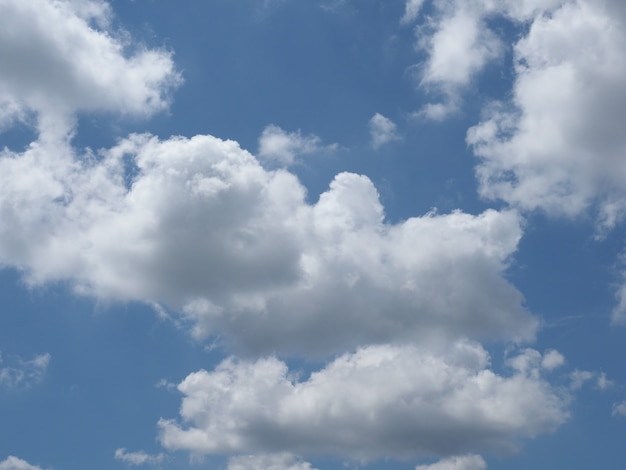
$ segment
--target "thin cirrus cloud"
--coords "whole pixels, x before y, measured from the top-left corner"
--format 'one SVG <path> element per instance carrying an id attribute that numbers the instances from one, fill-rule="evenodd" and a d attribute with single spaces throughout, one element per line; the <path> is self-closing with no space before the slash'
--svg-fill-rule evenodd
<path id="1" fill-rule="evenodd" d="M 136 451 L 130 452 L 123 448 L 117 448 L 114 454 L 114 458 L 123 462 L 128 465 L 135 466 L 141 466 L 146 465 L 153 466 L 157 466 L 161 464 L 165 461 L 165 455 L 161 453 L 155 455 L 149 454 L 143 451 Z"/>
<path id="2" fill-rule="evenodd" d="M 52 356 L 48 353 L 37 355 L 32 360 L 25 360 L 21 358 L 17 358 L 9 363 L 0 355 L 0 387 L 4 387 L 10 389 L 20 389 L 27 388 L 43 381 Z"/>

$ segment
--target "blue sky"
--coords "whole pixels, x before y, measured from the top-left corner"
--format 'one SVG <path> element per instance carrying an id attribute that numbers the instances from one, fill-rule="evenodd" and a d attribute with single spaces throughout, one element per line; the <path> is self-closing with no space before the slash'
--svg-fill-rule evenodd
<path id="1" fill-rule="evenodd" d="M 626 92 L 626 9 L 621 0 L 315 0 L 213 0 L 207 3 L 140 0 L 0 0 L 0 355 L 0 470 L 151 469 L 288 470 L 378 469 L 457 470 L 621 468 L 626 420 L 626 374 L 622 366 L 626 317 L 624 234 L 626 214 Z"/>

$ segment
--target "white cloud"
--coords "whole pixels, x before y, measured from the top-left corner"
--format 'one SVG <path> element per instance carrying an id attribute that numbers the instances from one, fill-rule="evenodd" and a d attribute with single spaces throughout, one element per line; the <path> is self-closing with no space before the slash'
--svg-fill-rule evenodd
<path id="1" fill-rule="evenodd" d="M 41 467 L 32 465 L 27 462 L 23 460 L 13 456 L 9 456 L 6 460 L 0 462 L 0 470 L 42 470 Z"/>
<path id="2" fill-rule="evenodd" d="M 240 456 L 234 457 L 229 460 L 227 470 L 315 470 L 310 463 L 299 460 L 291 454 L 283 453 L 279 454 L 269 454 Z"/>
<path id="3" fill-rule="evenodd" d="M 459 111 L 463 100 L 462 96 L 468 87 L 489 63 L 502 58 L 506 49 L 504 41 L 489 25 L 490 20 L 495 18 L 508 20 L 516 24 L 528 22 L 534 18 L 550 12 L 561 4 L 561 0 L 504 0 L 496 2 L 489 0 L 433 0 L 434 14 L 425 17 L 423 22 L 416 27 L 417 45 L 426 55 L 424 62 L 419 66 L 421 78 L 420 87 L 430 94 L 439 95 L 440 100 L 424 105 L 415 116 L 440 121 Z M 402 23 L 414 21 L 421 9 L 423 1 L 407 0 Z"/>
<path id="4" fill-rule="evenodd" d="M 415 20 L 419 14 L 421 10 L 425 0 L 407 0 L 405 6 L 405 12 L 401 20 L 402 23 L 409 23 Z"/>
<path id="5" fill-rule="evenodd" d="M 612 416 L 618 416 L 625 417 L 626 415 L 626 401 L 621 401 L 623 402 L 618 402 L 613 404 L 612 411 Z"/>
<path id="6" fill-rule="evenodd" d="M 596 373 L 590 371 L 582 370 L 577 369 L 570 373 L 570 377 L 571 381 L 570 388 L 573 390 L 578 390 L 586 383 L 593 379 Z"/>
<path id="7" fill-rule="evenodd" d="M 400 458 L 430 455 L 458 455 L 475 448 L 487 448 L 501 451 L 515 449 L 518 439 L 552 431 L 567 418 L 566 401 L 541 378 L 539 370 L 517 371 L 507 376 L 499 376 L 489 369 L 489 355 L 479 344 L 459 340 L 438 352 L 413 346 L 371 346 L 339 357 L 304 381 L 296 380 L 282 361 L 272 358 L 249 362 L 227 359 L 212 372 L 200 371 L 189 375 L 178 387 L 184 397 L 180 412 L 185 425 L 172 420 L 159 421 L 161 443 L 168 449 L 184 449 L 198 453 L 282 452 L 287 451 L 305 455 L 320 453 L 359 459 L 386 457 Z"/>
<path id="8" fill-rule="evenodd" d="M 481 456 L 477 455 L 465 455 L 463 456 L 453 457 L 445 459 L 430 465 L 417 465 L 416 470 L 487 470 L 487 464 Z"/>
<path id="9" fill-rule="evenodd" d="M 614 385 L 613 381 L 607 378 L 606 373 L 602 372 L 597 374 L 597 378 L 596 383 L 597 388 L 601 390 L 606 390 L 610 388 Z"/>
<path id="10" fill-rule="evenodd" d="M 424 63 L 420 65 L 421 77 L 420 86 L 428 92 L 440 95 L 441 101 L 425 105 L 417 114 L 428 119 L 441 120 L 456 112 L 460 105 L 462 92 L 488 63 L 500 57 L 503 52 L 502 42 L 487 26 L 485 20 L 490 13 L 488 5 L 481 1 L 468 2 L 464 1 L 438 1 L 434 3 L 436 14 L 416 29 L 418 47 L 426 53 L 427 57 Z M 415 16 L 409 13 L 415 2 L 407 2 L 405 18 Z"/>
<path id="11" fill-rule="evenodd" d="M 313 135 L 303 136 L 300 130 L 293 132 L 287 132 L 275 125 L 268 125 L 264 130 L 259 140 L 259 157 L 264 160 L 273 161 L 286 165 L 293 164 L 299 156 L 304 155 L 326 152 L 336 149 L 337 145 L 333 144 L 326 146 L 322 146 L 320 137 Z"/>
<path id="12" fill-rule="evenodd" d="M 555 215 L 576 216 L 598 201 L 601 221 L 609 227 L 622 217 L 625 207 L 622 203 L 626 190 L 626 167 L 622 157 L 626 151 L 626 138 L 620 123 L 626 119 L 626 94 L 622 85 L 626 79 L 626 58 L 623 53 L 626 41 L 624 16 L 606 2 L 581 0 L 568 2 L 548 16 L 540 16 L 533 21 L 529 31 L 515 46 L 516 74 L 513 103 L 495 109 L 487 119 L 469 131 L 468 140 L 481 160 L 477 170 L 481 193 L 484 197 L 504 200 L 525 209 L 540 209 Z"/>
<path id="13" fill-rule="evenodd" d="M 376 149 L 380 148 L 382 145 L 399 139 L 397 132 L 397 127 L 395 123 L 388 118 L 377 112 L 369 121 L 369 127 L 371 139 L 371 145 Z"/>
<path id="14" fill-rule="evenodd" d="M 10 388 L 27 388 L 42 381 L 44 377 L 51 358 L 50 354 L 47 353 L 36 356 L 30 360 L 24 360 L 18 357 L 11 366 L 5 367 L 1 367 L 4 362 L 0 355 L 0 386 Z"/>
<path id="15" fill-rule="evenodd" d="M 565 363 L 565 359 L 562 354 L 555 350 L 550 350 L 545 353 L 542 360 L 541 365 L 544 369 L 549 370 L 553 370 L 561 366 Z"/>
<path id="16" fill-rule="evenodd" d="M 63 134 L 70 131 L 73 114 L 78 111 L 109 111 L 145 115 L 164 108 L 168 104 L 167 91 L 180 81 L 169 52 L 136 46 L 134 53 L 126 53 L 131 45 L 125 33 L 112 31 L 109 26 L 110 8 L 106 2 L 87 0 L 76 1 L 60 0 L 52 2 L 45 0 L 3 0 L 0 5 L 0 103 L 10 102 L 10 113 L 5 109 L 0 117 L 0 123 L 22 116 L 26 108 L 38 113 L 40 131 L 44 133 Z"/>
<path id="17" fill-rule="evenodd" d="M 114 455 L 115 459 L 119 460 L 129 465 L 137 466 L 146 465 L 158 465 L 164 462 L 165 458 L 165 455 L 161 453 L 154 455 L 148 454 L 144 451 L 128 452 L 123 448 L 118 448 Z"/>
<path id="18" fill-rule="evenodd" d="M 596 214 L 599 237 L 623 220 L 626 213 L 626 139 L 622 124 L 626 119 L 626 92 L 622 84 L 626 81 L 626 11 L 622 3 L 604 0 L 565 1 L 549 15 L 539 15 L 534 18 L 527 33 L 515 45 L 515 80 L 511 102 L 492 106 L 484 121 L 469 130 L 467 140 L 480 160 L 476 170 L 481 196 L 490 199 L 500 199 L 524 210 L 540 210 L 552 216 L 576 217 L 590 210 Z M 617 304 L 613 312 L 614 323 L 626 324 L 626 282 L 617 292 Z"/>
<path id="19" fill-rule="evenodd" d="M 306 203 L 305 190 L 294 175 L 283 170 L 269 171 L 236 143 L 208 136 L 178 137 L 163 141 L 147 135 L 135 135 L 97 156 L 79 155 L 66 143 L 33 143 L 24 153 L 0 152 L 0 215 L 5 222 L 0 228 L 0 261 L 23 270 L 30 284 L 70 280 L 78 292 L 106 299 L 158 302 L 180 311 L 194 324 L 196 337 L 222 333 L 226 342 L 253 352 L 331 353 L 374 342 L 425 340 L 441 336 L 523 340 L 533 337 L 539 322 L 524 309 L 522 295 L 502 276 L 522 234 L 517 213 L 489 211 L 474 217 L 457 211 L 446 215 L 430 214 L 387 225 L 377 191 L 367 177 L 346 173 L 339 174 L 315 204 Z M 124 169 L 130 163 L 137 166 L 132 184 L 126 184 Z"/>

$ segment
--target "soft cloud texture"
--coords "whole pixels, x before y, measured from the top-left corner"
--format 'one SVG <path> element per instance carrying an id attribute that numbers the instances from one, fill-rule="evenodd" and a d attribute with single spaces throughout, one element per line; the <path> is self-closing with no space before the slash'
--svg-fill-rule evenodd
<path id="1" fill-rule="evenodd" d="M 302 382 L 290 373 L 285 363 L 273 358 L 247 362 L 228 358 L 212 372 L 200 371 L 189 375 L 178 387 L 184 397 L 180 412 L 185 424 L 170 420 L 160 420 L 161 443 L 169 449 L 184 449 L 198 453 L 282 452 L 287 451 L 305 455 L 328 454 L 357 459 L 388 457 L 402 458 L 429 455 L 455 456 L 474 449 L 511 450 L 517 446 L 518 439 L 552 431 L 567 418 L 566 400 L 541 378 L 541 370 L 533 368 L 515 371 L 512 375 L 500 376 L 489 370 L 489 355 L 479 344 L 461 341 L 445 347 L 439 352 L 412 346 L 370 346 L 340 357 Z"/>
<path id="2" fill-rule="evenodd" d="M 407 0 L 405 7 L 405 12 L 401 20 L 402 23 L 409 23 L 415 20 L 419 14 L 425 0 Z"/>
<path id="3" fill-rule="evenodd" d="M 626 13 L 622 3 L 600 0 L 565 1 L 549 15 L 538 15 L 532 20 L 528 33 L 514 45 L 515 79 L 512 102 L 497 103 L 487 110 L 485 120 L 468 131 L 467 140 L 480 160 L 476 170 L 481 196 L 490 199 L 501 199 L 524 210 L 540 210 L 552 216 L 577 217 L 591 209 L 597 216 L 599 235 L 623 220 L 626 213 L 626 164 L 626 138 L 621 124 L 626 118 L 626 93 L 622 85 L 626 79 L 626 58 L 623 53 L 626 43 Z M 617 304 L 612 317 L 616 323 L 626 323 L 626 286 L 617 291 Z"/>
<path id="4" fill-rule="evenodd" d="M 0 103 L 10 104 L 0 114 L 0 127 L 13 119 L 25 119 L 27 110 L 37 112 L 40 130 L 47 135 L 70 132 L 74 113 L 78 111 L 108 111 L 145 115 L 163 109 L 168 103 L 167 91 L 181 80 L 174 70 L 171 54 L 167 51 L 150 49 L 135 44 L 133 51 L 124 33 L 111 30 L 109 20 L 112 13 L 107 3 L 93 0 L 70 1 L 66 0 L 51 1 L 43 0 L 3 0 L 0 4 Z"/>
<path id="5" fill-rule="evenodd" d="M 32 465 L 27 462 L 23 460 L 13 456 L 9 456 L 6 460 L 0 462 L 0 470 L 42 470 L 41 467 Z"/>
<path id="6" fill-rule="evenodd" d="M 7 365 L 0 354 L 0 387 L 13 388 L 27 388 L 42 381 L 45 375 L 51 358 L 50 354 L 46 353 L 37 356 L 31 360 L 24 360 L 20 358 L 12 361 L 10 365 Z"/>
<path id="7" fill-rule="evenodd" d="M 137 466 L 146 465 L 150 465 L 154 466 L 163 463 L 165 459 L 165 455 L 161 453 L 160 454 L 152 455 L 142 451 L 129 452 L 123 448 L 118 448 L 115 452 L 114 456 L 116 460 L 119 460 L 129 465 Z"/>
<path id="8" fill-rule="evenodd" d="M 618 402 L 613 404 L 612 409 L 612 415 L 615 416 L 626 417 L 626 401 L 621 401 L 623 402 Z"/>
<path id="9" fill-rule="evenodd" d="M 557 351 L 551 350 L 545 353 L 542 359 L 541 365 L 544 369 L 549 370 L 553 370 L 561 366 L 565 363 L 565 359 L 563 355 Z"/>
<path id="10" fill-rule="evenodd" d="M 294 175 L 283 170 L 266 171 L 253 156 L 234 143 L 209 136 L 177 137 L 162 141 L 148 135 L 134 135 L 96 156 L 78 154 L 66 143 L 33 143 L 24 153 L 0 152 L 0 214 L 5 222 L 0 229 L 0 261 L 21 269 L 31 284 L 69 280 L 79 292 L 107 300 L 158 302 L 183 312 L 198 338 L 221 334 L 227 344 L 252 352 L 332 353 L 370 343 L 464 336 L 475 338 L 532 340 L 539 322 L 524 309 L 522 295 L 502 277 L 522 233 L 517 213 L 489 211 L 476 216 L 457 212 L 445 215 L 430 214 L 387 225 L 376 189 L 367 177 L 348 173 L 339 174 L 315 204 L 306 203 L 305 190 Z M 134 168 L 132 176 L 125 173 L 129 165 Z"/>
<path id="11" fill-rule="evenodd" d="M 503 49 L 500 39 L 486 26 L 485 19 L 489 15 L 484 1 L 469 2 L 465 1 L 434 1 L 435 15 L 416 28 L 417 46 L 426 53 L 426 60 L 420 67 L 420 85 L 425 91 L 441 96 L 441 100 L 424 106 L 417 114 L 428 119 L 442 120 L 458 110 L 461 100 L 460 96 L 462 92 L 485 66 L 489 62 L 501 56 Z M 406 12 L 403 18 L 404 23 L 416 17 L 422 3 L 409 0 L 406 5 Z"/>
<path id="12" fill-rule="evenodd" d="M 299 460 L 290 454 L 283 453 L 279 454 L 269 454 L 242 456 L 234 457 L 229 460 L 227 470 L 316 470 L 309 463 Z"/>
<path id="13" fill-rule="evenodd" d="M 463 456 L 453 457 L 439 461 L 439 462 L 429 465 L 418 465 L 415 470 L 487 470 L 487 464 L 481 456 L 477 455 L 465 455 Z"/>
<path id="14" fill-rule="evenodd" d="M 426 105 L 416 115 L 435 120 L 443 120 L 459 110 L 463 100 L 462 96 L 468 87 L 485 68 L 488 64 L 503 57 L 506 47 L 502 39 L 490 26 L 488 21 L 496 18 L 508 20 L 516 24 L 525 23 L 536 17 L 549 12 L 561 3 L 560 0 L 495 1 L 487 0 L 433 0 L 434 13 L 416 27 L 417 47 L 426 54 L 426 60 L 419 66 L 420 74 L 420 87 L 428 93 L 440 96 L 440 100 Z M 415 20 L 422 6 L 422 1 L 407 0 L 402 22 L 407 23 Z"/>
<path id="15" fill-rule="evenodd" d="M 369 127 L 372 146 L 376 149 L 380 148 L 382 145 L 399 139 L 397 132 L 397 127 L 395 123 L 388 118 L 377 112 L 369 121 Z"/>
<path id="16" fill-rule="evenodd" d="M 321 144 L 321 139 L 317 136 L 313 135 L 303 136 L 300 130 L 293 132 L 288 132 L 275 125 L 269 125 L 264 130 L 259 140 L 259 157 L 263 160 L 276 162 L 285 165 L 293 164 L 299 156 L 332 151 L 337 147 L 336 144 L 325 146 Z"/>
<path id="17" fill-rule="evenodd" d="M 526 209 L 542 209 L 549 213 L 570 216 L 578 215 L 597 200 L 602 222 L 609 226 L 622 217 L 623 208 L 620 202 L 624 194 L 622 157 L 626 151 L 626 140 L 618 123 L 623 121 L 626 97 L 621 85 L 626 77 L 626 60 L 622 53 L 626 40 L 624 33 L 624 17 L 606 1 L 567 2 L 550 16 L 539 17 L 533 22 L 528 34 L 515 45 L 516 79 L 512 104 L 495 107 L 489 118 L 469 131 L 468 140 L 482 160 L 477 170 L 481 194 L 489 198 L 499 198 Z"/>

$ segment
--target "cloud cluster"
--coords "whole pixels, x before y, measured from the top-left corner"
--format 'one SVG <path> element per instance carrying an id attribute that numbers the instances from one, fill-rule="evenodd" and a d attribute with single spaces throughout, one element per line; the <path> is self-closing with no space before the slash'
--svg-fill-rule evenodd
<path id="1" fill-rule="evenodd" d="M 10 366 L 3 367 L 3 359 L 0 354 L 0 387 L 4 387 L 12 389 L 19 388 L 27 388 L 42 381 L 46 373 L 51 356 L 48 352 L 37 356 L 31 360 L 24 360 L 19 358 Z"/>
<path id="2" fill-rule="evenodd" d="M 132 135 L 99 152 L 76 149 L 71 143 L 75 113 L 101 111 L 145 115 L 167 107 L 169 90 L 180 81 L 169 52 L 140 47 L 112 27 L 109 4 L 93 0 L 22 1 L 0 0 L 0 103 L 6 104 L 0 115 L 0 126 L 19 120 L 35 124 L 40 136 L 23 151 L 3 149 L 0 156 L 0 264 L 20 269 L 29 283 L 67 282 L 79 293 L 113 301 L 141 301 L 170 310 L 176 320 L 188 323 L 196 338 L 217 337 L 219 346 L 246 359 L 229 358 L 214 370 L 193 372 L 177 387 L 183 395 L 181 420 L 160 420 L 160 439 L 165 448 L 232 455 L 230 470 L 264 467 L 280 470 L 309 470 L 311 466 L 296 456 L 322 453 L 357 458 L 441 455 L 441 465 L 481 466 L 476 456 L 457 457 L 478 449 L 513 450 L 521 439 L 552 431 L 567 418 L 567 397 L 559 395 L 542 375 L 564 362 L 555 352 L 544 355 L 529 349 L 509 360 L 507 374 L 493 372 L 488 354 L 478 341 L 525 341 L 534 339 L 540 321 L 525 309 L 522 295 L 505 277 L 523 231 L 520 217 L 515 210 L 420 215 L 395 223 L 387 222 L 376 188 L 365 175 L 338 173 L 317 201 L 310 202 L 297 176 L 283 168 L 268 169 L 235 142 L 207 135 L 161 139 L 149 134 Z M 498 52 L 470 9 L 453 2 L 453 15 L 443 19 L 428 46 L 433 52 L 423 79 L 449 94 L 462 85 Z M 268 126 L 259 140 L 259 159 L 288 166 L 300 155 L 326 151 L 319 138 Z M 270 354 L 333 358 L 310 377 L 298 379 L 284 361 Z M 393 122 L 377 114 L 372 124 L 374 143 L 380 145 L 396 137 Z M 162 457 L 118 449 L 115 458 L 131 464 L 158 463 Z M 447 49 L 452 30 L 461 32 L 470 50 Z M 421 2 L 408 2 L 406 21 L 417 16 Z M 49 355 L 33 361 L 33 370 L 45 370 Z M 460 59 L 461 72 L 450 66 Z"/>
<path id="3" fill-rule="evenodd" d="M 463 92 L 488 64 L 500 58 L 508 46 L 512 47 L 514 66 L 511 99 L 492 103 L 484 109 L 484 119 L 467 132 L 467 141 L 480 161 L 476 169 L 480 195 L 487 199 L 500 200 L 525 211 L 538 210 L 551 216 L 574 218 L 590 212 L 596 213 L 598 237 L 624 220 L 626 213 L 626 138 L 621 124 L 626 118 L 626 93 L 622 85 L 626 79 L 626 60 L 623 51 L 626 46 L 626 9 L 623 2 L 612 0 L 535 0 L 494 2 L 487 0 L 455 1 L 433 0 L 432 14 L 419 22 L 416 28 L 417 43 L 427 56 L 420 68 L 421 86 L 424 90 L 441 95 L 441 100 L 426 105 L 418 114 L 433 119 L 442 120 L 460 107 Z M 521 29 L 521 36 L 510 46 L 489 25 L 490 20 L 504 20 Z M 617 303 L 612 316 L 616 323 L 626 324 L 626 282 L 617 291 Z M 423 5 L 421 1 L 407 0 L 403 23 L 415 21 Z"/>

